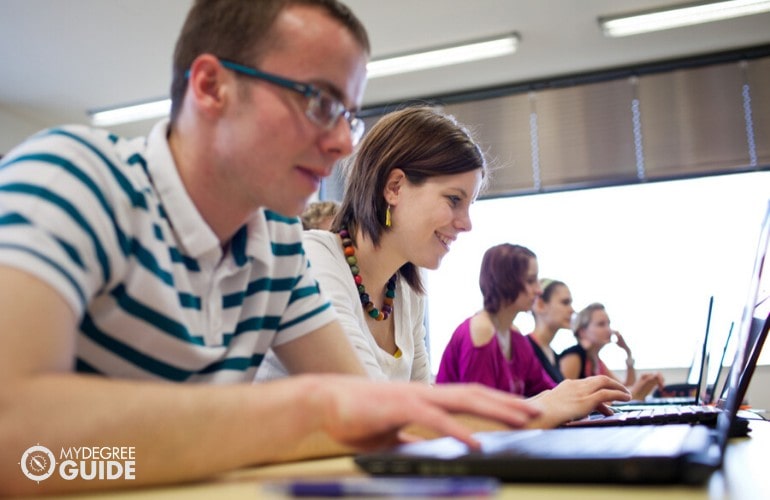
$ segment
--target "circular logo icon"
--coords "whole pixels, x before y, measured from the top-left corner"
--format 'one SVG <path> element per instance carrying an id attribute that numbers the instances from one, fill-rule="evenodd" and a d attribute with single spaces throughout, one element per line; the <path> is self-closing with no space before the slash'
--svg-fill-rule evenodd
<path id="1" fill-rule="evenodd" d="M 46 479 L 52 475 L 55 469 L 55 458 L 52 452 L 47 448 L 40 445 L 29 447 L 24 453 L 20 463 L 22 471 L 29 479 L 39 482 Z"/>

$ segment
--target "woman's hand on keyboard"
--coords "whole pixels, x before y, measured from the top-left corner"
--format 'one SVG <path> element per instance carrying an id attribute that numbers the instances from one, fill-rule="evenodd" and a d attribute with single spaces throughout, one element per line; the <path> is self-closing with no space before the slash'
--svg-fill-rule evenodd
<path id="1" fill-rule="evenodd" d="M 566 379 L 550 391 L 546 391 L 528 400 L 542 409 L 542 414 L 527 426 L 531 428 L 549 428 L 556 427 L 571 420 L 584 417 L 593 411 L 598 411 L 606 415 L 610 415 L 614 413 L 607 405 L 613 401 L 628 401 L 632 398 L 627 388 L 619 382 L 607 376 L 600 375 L 581 379 Z"/>

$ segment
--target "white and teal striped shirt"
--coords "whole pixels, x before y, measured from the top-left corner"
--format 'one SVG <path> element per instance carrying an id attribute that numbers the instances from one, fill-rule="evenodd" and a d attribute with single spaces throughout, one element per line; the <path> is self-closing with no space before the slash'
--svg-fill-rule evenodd
<path id="1" fill-rule="evenodd" d="M 166 141 L 168 122 L 158 123 L 147 139 L 125 140 L 100 130 L 72 126 L 42 131 L 9 153 L 0 164 L 0 263 L 24 270 L 45 281 L 64 297 L 80 319 L 74 370 L 121 378 L 226 383 L 252 380 L 267 348 L 299 337 L 333 320 L 335 314 L 310 274 L 301 242 L 301 225 L 297 218 L 286 218 L 268 210 L 258 210 L 233 238 L 225 251 L 184 190 Z"/>

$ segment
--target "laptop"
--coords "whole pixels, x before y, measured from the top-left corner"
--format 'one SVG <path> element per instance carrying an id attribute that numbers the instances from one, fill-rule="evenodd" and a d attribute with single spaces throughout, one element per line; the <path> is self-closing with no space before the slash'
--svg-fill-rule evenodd
<path id="1" fill-rule="evenodd" d="M 630 425 L 654 425 L 680 423 L 701 424 L 714 427 L 717 423 L 717 415 L 724 410 L 726 399 L 723 394 L 715 403 L 714 397 L 719 377 L 734 326 L 731 324 L 719 363 L 719 369 L 714 383 L 709 386 L 708 382 L 710 355 L 706 349 L 709 329 L 707 325 L 702 355 L 700 374 L 693 402 L 686 404 L 661 404 L 631 401 L 621 405 L 613 404 L 614 414 L 609 416 L 596 412 L 584 418 L 565 423 L 564 427 L 584 427 Z M 748 334 L 749 350 L 757 345 L 761 346 L 765 339 L 759 338 L 764 322 L 763 314 L 757 303 L 756 317 L 752 321 Z M 730 437 L 746 436 L 749 431 L 747 419 L 740 415 L 733 421 Z M 752 377 L 757 360 L 753 359 L 753 365 L 749 363 L 742 367 L 738 367 L 738 380 L 747 387 Z M 709 316 L 713 302 L 713 296 L 710 301 Z M 723 392 L 727 391 L 728 385 L 724 384 Z M 728 380 L 734 368 L 731 366 Z"/>
<path id="2" fill-rule="evenodd" d="M 710 355 L 708 347 L 710 326 L 714 297 L 710 296 L 706 326 L 702 344 L 698 349 L 700 358 L 698 378 L 690 396 L 678 397 L 648 398 L 642 401 L 637 400 L 613 403 L 612 407 L 615 413 L 609 416 L 596 412 L 584 418 L 563 424 L 565 426 L 581 426 L 642 425 L 680 423 L 700 424 L 715 426 L 717 422 L 717 416 L 721 408 L 708 404 L 711 398 L 708 380 L 710 361 Z M 734 426 L 734 435 L 741 435 L 747 432 L 747 422 L 743 422 L 741 426 Z"/>
<path id="3" fill-rule="evenodd" d="M 748 354 L 747 361 L 737 377 L 738 392 L 744 396 L 754 372 L 764 344 L 765 338 L 768 334 L 768 325 L 759 318 L 756 314 L 750 326 L 749 339 L 750 348 Z M 724 405 L 727 400 L 727 393 L 731 388 L 729 384 L 726 384 L 717 403 L 718 406 Z M 770 312 L 759 314 L 767 314 L 770 320 Z M 731 373 L 734 367 L 731 367 Z"/>
<path id="4" fill-rule="evenodd" d="M 565 427 L 584 427 L 630 425 L 643 425 L 685 423 L 693 424 L 698 423 L 711 426 L 716 426 L 719 409 L 705 404 L 704 395 L 708 386 L 709 360 L 709 336 L 714 300 L 712 295 L 708 301 L 707 319 L 702 344 L 698 346 L 699 364 L 699 372 L 697 381 L 690 396 L 680 397 L 652 398 L 613 403 L 614 414 L 609 416 L 598 412 L 594 412 L 584 418 L 565 423 Z M 736 431 L 741 429 L 736 427 Z"/>
<path id="5" fill-rule="evenodd" d="M 647 484 L 670 483 L 703 484 L 722 464 L 727 442 L 740 405 L 744 397 L 753 368 L 770 327 L 770 313 L 756 309 L 760 278 L 770 279 L 765 260 L 770 232 L 770 204 L 764 220 L 748 296 L 737 332 L 737 345 L 723 411 L 718 412 L 716 428 L 685 424 L 583 428 L 562 428 L 543 430 L 518 430 L 479 432 L 474 435 L 481 443 L 481 451 L 472 451 L 451 436 L 405 444 L 391 449 L 357 455 L 354 460 L 360 468 L 374 475 L 460 476 L 491 476 L 507 482 L 577 482 L 640 483 Z M 753 325 L 762 325 L 751 343 L 750 335 Z"/>
<path id="6" fill-rule="evenodd" d="M 684 392 L 690 394 L 679 396 L 651 396 L 641 400 L 614 403 L 613 406 L 623 411 L 630 411 L 643 409 L 651 405 L 699 405 L 705 402 L 701 396 L 707 387 L 708 367 L 708 355 L 709 336 L 714 300 L 713 294 L 709 299 L 707 312 L 706 325 L 702 342 L 696 348 L 687 378 L 688 383 L 669 385 L 666 388 L 677 388 L 676 392 Z M 697 366 L 698 372 L 698 377 L 694 385 L 689 382 Z"/>
<path id="7" fill-rule="evenodd" d="M 719 363 L 718 362 L 716 376 L 713 384 L 708 387 L 707 394 L 705 402 L 709 404 L 713 403 L 718 400 L 715 399 L 721 378 L 725 359 L 730 343 L 734 326 L 734 322 L 731 322 L 729 330 L 724 344 Z"/>

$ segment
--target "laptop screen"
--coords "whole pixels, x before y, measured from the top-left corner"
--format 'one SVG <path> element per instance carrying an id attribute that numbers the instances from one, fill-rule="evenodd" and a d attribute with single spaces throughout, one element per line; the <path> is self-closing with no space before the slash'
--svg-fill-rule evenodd
<path id="1" fill-rule="evenodd" d="M 722 375 L 723 368 L 726 356 L 730 343 L 735 324 L 734 322 L 731 322 L 729 330 L 724 343 L 719 361 L 717 365 L 716 376 L 714 381 L 708 392 L 708 397 L 705 403 L 715 403 L 722 393 L 719 390 L 719 385 Z M 727 387 L 726 383 L 724 387 Z"/>
<path id="2" fill-rule="evenodd" d="M 714 303 L 714 296 L 712 295 L 709 299 L 707 319 L 700 355 L 700 360 L 698 364 L 699 368 L 699 376 L 696 382 L 693 404 L 700 404 L 704 403 L 706 398 L 705 393 L 707 391 L 709 368 L 709 335 Z"/>
<path id="3" fill-rule="evenodd" d="M 733 418 L 744 399 L 748 386 L 770 326 L 770 276 L 770 264 L 767 259 L 768 249 L 770 242 L 770 202 L 763 221 L 747 297 L 737 332 L 737 348 L 726 388 L 726 400 L 724 404 L 725 411 L 719 415 L 718 426 L 720 430 L 730 426 Z M 726 436 L 728 432 L 719 432 L 720 436 Z"/>

